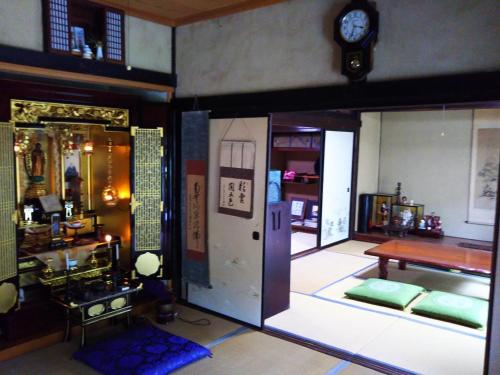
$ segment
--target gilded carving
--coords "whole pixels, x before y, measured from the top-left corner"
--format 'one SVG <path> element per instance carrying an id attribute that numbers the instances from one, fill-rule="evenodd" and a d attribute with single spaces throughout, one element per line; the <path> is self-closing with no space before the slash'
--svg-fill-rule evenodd
<path id="1" fill-rule="evenodd" d="M 106 120 L 110 122 L 110 126 L 128 128 L 129 126 L 129 111 L 126 109 L 103 107 L 85 106 L 81 105 L 31 101 L 11 99 L 11 121 L 25 123 L 38 123 L 40 118 L 58 118 L 68 120 L 69 123 L 72 120 L 88 120 L 89 122 Z"/>

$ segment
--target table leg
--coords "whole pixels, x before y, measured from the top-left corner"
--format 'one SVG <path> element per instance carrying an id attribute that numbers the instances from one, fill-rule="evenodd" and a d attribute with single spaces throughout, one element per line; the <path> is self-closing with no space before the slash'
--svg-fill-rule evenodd
<path id="1" fill-rule="evenodd" d="M 401 261 L 400 259 L 398 268 L 401 270 L 406 270 L 406 266 L 407 262 L 402 260 Z"/>
<path id="2" fill-rule="evenodd" d="M 71 328 L 70 315 L 70 311 L 69 309 L 65 309 L 65 315 L 66 321 L 64 335 L 63 341 L 66 342 L 70 341 L 71 335 Z"/>
<path id="3" fill-rule="evenodd" d="M 81 339 L 80 346 L 83 348 L 85 346 L 86 340 L 86 327 L 82 325 L 81 328 Z"/>
<path id="4" fill-rule="evenodd" d="M 380 257 L 379 260 L 379 278 L 382 279 L 387 279 L 388 273 L 387 264 L 388 266 L 388 259 L 386 258 Z"/>

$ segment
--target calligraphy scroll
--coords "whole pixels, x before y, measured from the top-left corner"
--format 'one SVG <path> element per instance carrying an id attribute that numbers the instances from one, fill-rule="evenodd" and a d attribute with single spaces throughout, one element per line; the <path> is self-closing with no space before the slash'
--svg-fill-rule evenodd
<path id="1" fill-rule="evenodd" d="M 182 113 L 181 145 L 182 179 L 181 199 L 182 269 L 182 276 L 184 281 L 201 286 L 210 286 L 209 273 L 206 211 L 207 203 L 207 175 L 209 148 L 209 125 L 208 112 L 198 111 Z"/>
<path id="2" fill-rule="evenodd" d="M 186 217 L 187 243 L 187 255 L 188 259 L 197 260 L 203 260 L 206 256 L 206 168 L 206 162 L 203 160 L 188 160 L 186 163 L 186 206 L 187 213 Z"/>
<path id="3" fill-rule="evenodd" d="M 255 142 L 249 141 L 221 141 L 220 152 L 220 174 L 219 207 L 218 212 L 225 214 L 246 218 L 253 218 L 253 212 L 254 169 L 255 157 Z"/>

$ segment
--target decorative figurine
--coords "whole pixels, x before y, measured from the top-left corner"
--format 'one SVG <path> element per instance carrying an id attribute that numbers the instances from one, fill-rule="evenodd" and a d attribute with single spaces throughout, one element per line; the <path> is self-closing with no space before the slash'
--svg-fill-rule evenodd
<path id="1" fill-rule="evenodd" d="M 403 196 L 401 199 L 402 204 L 407 204 L 408 202 L 408 200 L 406 196 Z"/>
<path id="2" fill-rule="evenodd" d="M 34 211 L 34 209 L 33 205 L 24 205 L 24 217 L 26 222 L 31 223 L 32 223 L 33 220 L 32 215 Z"/>
<path id="3" fill-rule="evenodd" d="M 73 216 L 72 210 L 74 206 L 72 201 L 65 201 L 65 206 L 66 212 L 65 214 L 67 220 Z"/>
<path id="4" fill-rule="evenodd" d="M 400 214 L 401 216 L 401 224 L 404 226 L 412 226 L 413 224 L 413 216 L 412 212 L 408 209 L 406 209 Z"/>
<path id="5" fill-rule="evenodd" d="M 423 219 L 421 220 L 420 220 L 419 224 L 418 229 L 423 230 L 425 230 L 426 226 L 426 223 L 424 219 Z"/>
<path id="6" fill-rule="evenodd" d="M 382 216 L 382 221 L 383 225 L 388 225 L 389 223 L 389 219 L 388 214 L 389 216 L 389 210 L 386 203 L 384 202 L 383 202 L 380 209 L 380 212 Z"/>

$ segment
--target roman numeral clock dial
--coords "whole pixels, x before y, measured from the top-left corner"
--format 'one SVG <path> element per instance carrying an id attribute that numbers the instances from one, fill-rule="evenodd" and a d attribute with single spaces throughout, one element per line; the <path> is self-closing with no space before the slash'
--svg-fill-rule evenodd
<path id="1" fill-rule="evenodd" d="M 373 62 L 373 49 L 377 39 L 378 29 L 378 13 L 373 5 L 366 0 L 353 0 L 347 5 L 346 5 L 336 18 L 334 22 L 334 40 L 341 46 L 342 52 L 342 74 L 346 75 L 351 81 L 364 81 L 368 73 L 372 70 Z"/>

